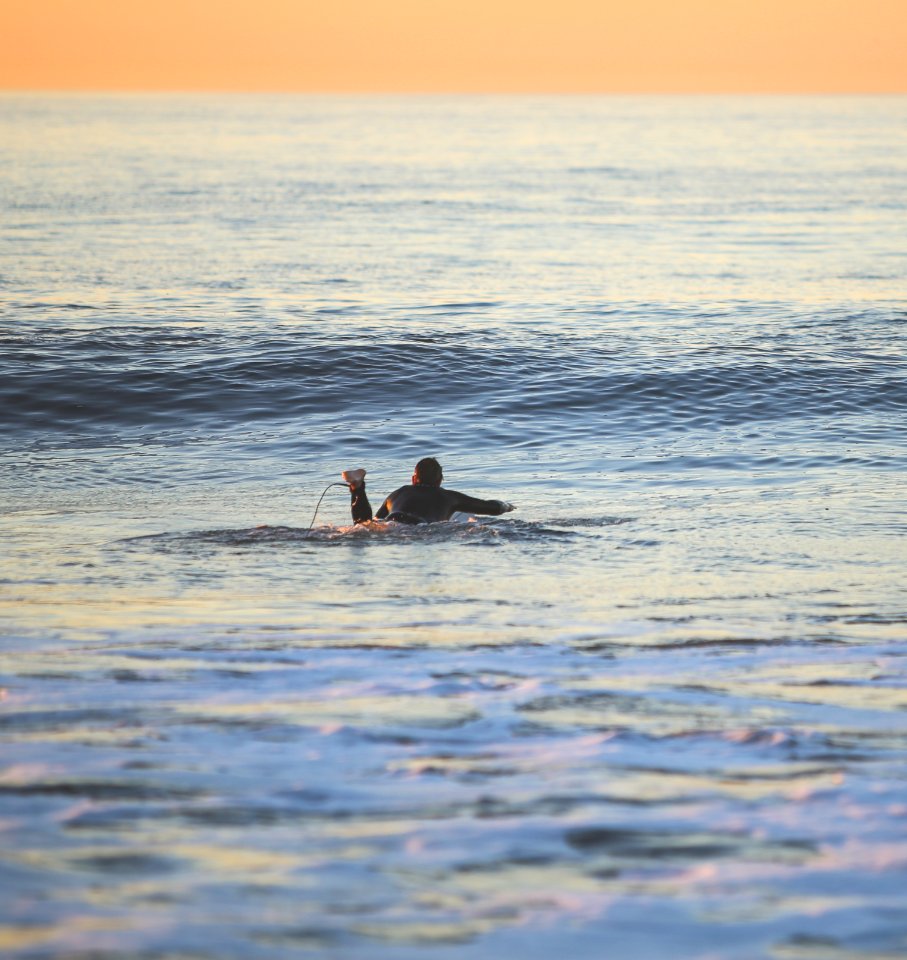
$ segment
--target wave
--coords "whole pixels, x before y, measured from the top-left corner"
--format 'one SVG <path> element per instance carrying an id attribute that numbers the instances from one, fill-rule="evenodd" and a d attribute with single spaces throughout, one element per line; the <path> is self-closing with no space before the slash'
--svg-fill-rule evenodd
<path id="1" fill-rule="evenodd" d="M 77 326 L 21 325 L 0 330 L 0 402 L 8 412 L 4 430 L 15 437 L 45 433 L 108 434 L 121 431 L 188 430 L 322 418 L 353 425 L 364 419 L 426 420 L 497 421 L 514 437 L 527 438 L 582 421 L 589 429 L 682 430 L 871 413 L 881 415 L 907 410 L 907 379 L 901 359 L 886 350 L 857 349 L 851 336 L 832 344 L 814 336 L 809 350 L 769 336 L 703 343 L 688 336 L 673 343 L 667 331 L 647 332 L 631 325 L 589 330 L 578 324 L 552 331 L 539 324 L 530 329 L 359 329 L 353 320 L 347 329 L 306 327 L 276 331 L 263 322 L 237 331 L 126 326 L 86 330 Z"/>

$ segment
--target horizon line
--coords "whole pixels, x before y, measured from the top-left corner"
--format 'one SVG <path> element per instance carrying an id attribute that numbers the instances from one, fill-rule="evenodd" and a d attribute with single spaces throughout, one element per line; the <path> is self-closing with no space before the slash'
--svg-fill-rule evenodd
<path id="1" fill-rule="evenodd" d="M 175 95 L 299 96 L 416 97 L 573 97 L 668 97 L 672 96 L 711 97 L 755 96 L 760 97 L 802 97 L 851 96 L 855 97 L 894 96 L 907 96 L 907 88 L 870 90 L 844 88 L 828 90 L 801 89 L 781 90 L 747 89 L 710 90 L 704 89 L 674 90 L 499 90 L 493 89 L 483 90 L 357 89 L 301 88 L 133 87 L 11 87 L 0 87 L 0 95 Z"/>

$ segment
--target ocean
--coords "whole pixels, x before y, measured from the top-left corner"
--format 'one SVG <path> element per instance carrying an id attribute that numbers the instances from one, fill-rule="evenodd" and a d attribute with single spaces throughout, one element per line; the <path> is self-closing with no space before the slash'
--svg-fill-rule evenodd
<path id="1" fill-rule="evenodd" d="M 846 960 L 907 956 L 907 600 L 906 589 L 907 97 L 463 97 L 7 95 L 0 97 L 0 631 L 0 951 L 14 960 L 268 960 L 293 956 L 356 960 L 680 958 Z M 449 488 L 515 503 L 515 512 L 424 527 L 352 528 L 340 470 L 364 466 L 375 507 L 428 455 L 441 460 Z"/>

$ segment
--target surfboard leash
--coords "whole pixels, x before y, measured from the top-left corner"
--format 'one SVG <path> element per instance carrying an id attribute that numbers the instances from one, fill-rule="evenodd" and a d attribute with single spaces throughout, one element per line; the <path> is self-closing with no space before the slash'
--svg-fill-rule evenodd
<path id="1" fill-rule="evenodd" d="M 326 486 L 319 499 L 314 510 L 312 520 L 303 538 L 308 538 L 314 526 L 318 511 L 325 495 L 331 487 L 338 486 L 347 488 L 348 484 L 341 482 L 332 482 Z"/>

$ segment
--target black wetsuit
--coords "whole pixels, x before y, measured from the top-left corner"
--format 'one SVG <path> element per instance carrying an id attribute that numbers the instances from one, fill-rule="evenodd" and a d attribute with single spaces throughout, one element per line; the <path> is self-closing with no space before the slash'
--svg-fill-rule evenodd
<path id="1" fill-rule="evenodd" d="M 497 516 L 513 508 L 500 500 L 482 500 L 434 485 L 420 484 L 409 484 L 396 490 L 387 497 L 374 516 L 377 520 L 391 520 L 411 524 L 428 523 L 449 520 L 454 512 L 461 512 Z M 353 521 L 358 524 L 373 519 L 372 509 L 363 484 L 351 490 L 351 510 Z"/>

